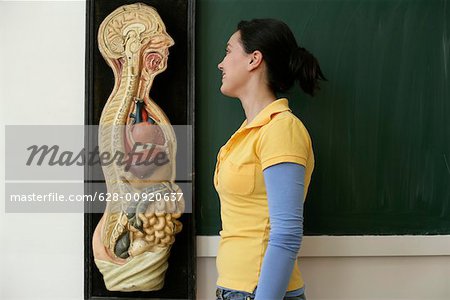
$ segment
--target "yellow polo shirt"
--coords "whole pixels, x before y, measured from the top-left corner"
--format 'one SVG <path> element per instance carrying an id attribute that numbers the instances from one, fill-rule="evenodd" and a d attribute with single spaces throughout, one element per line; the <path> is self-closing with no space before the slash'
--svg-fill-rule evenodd
<path id="1" fill-rule="evenodd" d="M 267 247 L 270 230 L 270 224 L 267 197 L 263 174 L 263 170 L 269 166 L 284 162 L 293 162 L 305 166 L 305 181 L 304 198 L 306 198 L 308 188 L 314 166 L 314 158 L 311 140 L 307 130 L 301 121 L 293 114 L 289 108 L 287 99 L 281 98 L 267 105 L 253 120 L 249 125 L 246 119 L 239 128 L 219 151 L 214 176 L 214 184 L 220 198 L 221 208 L 222 229 L 219 233 L 221 237 L 216 263 L 218 272 L 217 285 L 231 289 L 253 292 L 258 283 L 264 255 Z M 303 287 L 304 283 L 296 260 L 287 291 L 291 291 Z"/>

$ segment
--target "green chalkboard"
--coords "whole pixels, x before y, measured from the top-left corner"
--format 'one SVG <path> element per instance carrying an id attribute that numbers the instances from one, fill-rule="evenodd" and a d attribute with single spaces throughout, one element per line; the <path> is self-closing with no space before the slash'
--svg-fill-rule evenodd
<path id="1" fill-rule="evenodd" d="M 217 235 L 221 228 L 219 200 L 213 186 L 213 174 L 218 150 L 245 119 L 239 100 L 227 98 L 220 94 L 220 75 L 217 66 L 224 54 L 226 42 L 241 19 L 271 17 L 283 20 L 290 26 L 300 43 L 317 57 L 329 82 L 323 84 L 321 92 L 314 98 L 305 95 L 297 88 L 287 95 L 294 113 L 304 122 L 311 135 L 316 159 L 316 165 L 305 206 L 305 235 L 331 235 L 450 234 L 450 1 L 420 0 L 415 1 L 381 0 L 287 1 L 197 0 L 196 43 L 196 167 L 197 235 Z"/>

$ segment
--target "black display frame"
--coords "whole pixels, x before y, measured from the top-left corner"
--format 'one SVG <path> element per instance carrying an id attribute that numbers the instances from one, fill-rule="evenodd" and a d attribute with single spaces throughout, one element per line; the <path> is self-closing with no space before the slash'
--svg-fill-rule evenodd
<path id="1" fill-rule="evenodd" d="M 98 125 L 102 109 L 114 85 L 114 76 L 112 71 L 103 59 L 98 49 L 97 34 L 100 23 L 109 14 L 120 6 L 139 2 L 152 6 L 157 10 L 166 26 L 167 31 L 175 41 L 175 45 L 171 47 L 167 70 L 156 77 L 150 95 L 164 111 L 173 125 L 186 125 L 191 126 L 194 133 L 195 42 L 195 0 L 164 0 L 142 1 L 126 1 L 122 0 L 102 1 L 88 0 L 86 4 L 86 44 L 85 77 L 85 125 Z M 191 138 L 192 160 L 192 175 L 190 181 L 180 181 L 191 183 L 192 207 L 192 212 L 183 214 L 180 220 L 183 224 L 183 230 L 176 235 L 177 240 L 172 247 L 164 288 L 159 291 L 143 292 L 111 292 L 106 289 L 101 275 L 95 264 L 92 251 L 92 235 L 102 213 L 92 213 L 92 204 L 86 201 L 84 220 L 84 299 L 196 299 L 196 251 L 194 179 L 195 172 L 194 149 L 194 134 Z M 100 166 L 92 166 L 86 165 L 84 173 L 84 184 L 85 194 L 92 195 L 103 186 L 105 192 L 104 181 L 98 179 L 102 172 Z M 92 149 L 97 143 L 97 132 L 94 126 L 85 126 L 85 149 Z M 164 101 L 158 102 L 158 99 L 169 99 L 174 101 Z"/>

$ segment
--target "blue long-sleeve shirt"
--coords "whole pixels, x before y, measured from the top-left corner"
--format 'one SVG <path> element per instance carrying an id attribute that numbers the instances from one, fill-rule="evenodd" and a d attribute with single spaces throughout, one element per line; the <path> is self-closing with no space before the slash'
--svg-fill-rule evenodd
<path id="1" fill-rule="evenodd" d="M 300 248 L 303 234 L 303 207 L 305 167 L 301 165 L 293 163 L 281 163 L 267 168 L 263 171 L 267 194 L 270 221 L 271 227 L 268 245 L 263 261 L 262 268 L 256 292 L 256 300 L 269 300 L 282 299 L 285 295 L 298 252 Z M 289 292 L 286 296 L 298 296 L 304 292 L 303 288 Z"/>

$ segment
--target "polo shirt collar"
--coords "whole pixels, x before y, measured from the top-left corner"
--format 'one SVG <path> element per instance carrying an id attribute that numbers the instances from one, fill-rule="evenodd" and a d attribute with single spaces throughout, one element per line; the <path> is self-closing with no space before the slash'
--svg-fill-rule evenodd
<path id="1" fill-rule="evenodd" d="M 256 117 L 247 125 L 247 120 L 245 120 L 242 124 L 240 128 L 245 129 L 263 126 L 270 122 L 272 115 L 273 115 L 280 112 L 287 111 L 291 111 L 290 107 L 289 109 L 288 99 L 284 98 L 281 98 L 274 101 L 268 105 L 262 110 L 258 113 Z"/>

